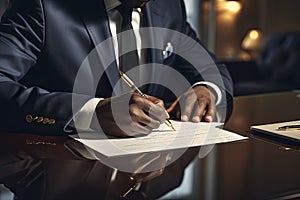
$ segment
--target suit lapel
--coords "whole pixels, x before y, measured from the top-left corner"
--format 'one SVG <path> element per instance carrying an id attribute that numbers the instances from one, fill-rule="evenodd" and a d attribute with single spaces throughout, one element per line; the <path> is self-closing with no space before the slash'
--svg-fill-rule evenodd
<path id="1" fill-rule="evenodd" d="M 114 90 L 115 94 L 120 94 L 122 90 L 118 83 L 119 77 L 118 69 L 117 65 L 115 61 L 115 57 L 113 44 L 111 39 L 104 41 L 107 39 L 112 37 L 111 36 L 109 25 L 109 21 L 104 3 L 104 1 L 92 0 L 87 3 L 86 2 L 82 5 L 81 14 L 84 24 L 90 37 L 94 47 L 96 47 L 97 54 L 101 63 L 105 68 L 105 72 L 110 83 L 110 84 Z M 112 64 L 107 61 L 114 61 Z M 99 43 L 102 43 L 100 47 Z M 104 46 L 102 44 L 106 44 Z M 101 42 L 106 41 L 103 43 Z"/>
<path id="2" fill-rule="evenodd" d="M 155 27 L 163 27 L 163 19 L 162 12 L 159 11 L 159 8 L 156 2 L 155 1 L 151 1 L 145 5 L 144 12 L 146 15 L 146 27 L 150 27 L 148 28 Z M 162 44 L 163 46 L 163 38 L 162 38 L 160 33 L 156 31 L 152 30 L 151 30 L 148 35 L 149 35 L 150 38 L 149 38 L 151 46 L 154 47 L 161 47 Z M 162 62 L 162 55 L 160 51 L 156 51 L 152 49 L 151 55 L 151 62 L 163 63 Z"/>
<path id="3" fill-rule="evenodd" d="M 152 75 L 150 79 L 152 83 L 160 83 L 161 78 L 160 76 L 164 74 L 161 67 L 157 67 L 157 63 L 162 65 L 163 61 L 163 58 L 162 51 L 164 44 L 163 34 L 160 29 L 156 29 L 164 27 L 163 20 L 164 16 L 163 15 L 164 11 L 161 11 L 160 7 L 156 1 L 151 1 L 145 5 L 144 12 L 146 15 L 146 25 L 148 28 L 155 27 L 157 27 L 153 29 L 149 29 L 148 33 L 145 35 L 148 35 L 151 47 L 156 47 L 151 49 L 151 59 L 147 62 L 152 63 L 151 72 Z M 147 93 L 151 95 L 159 96 L 163 96 L 162 95 L 164 91 L 160 89 L 157 88 L 159 88 L 157 84 L 151 84 L 148 89 Z"/>

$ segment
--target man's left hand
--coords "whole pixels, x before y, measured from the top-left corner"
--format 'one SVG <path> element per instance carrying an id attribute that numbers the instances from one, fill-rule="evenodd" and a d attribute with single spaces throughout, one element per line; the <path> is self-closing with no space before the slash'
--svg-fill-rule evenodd
<path id="1" fill-rule="evenodd" d="M 172 104 L 167 110 L 170 115 L 176 115 L 176 118 L 180 119 L 182 121 L 188 121 L 197 122 L 195 123 L 202 121 L 211 122 L 214 120 L 216 112 L 216 104 L 215 106 L 216 99 L 215 95 L 206 87 L 203 85 L 198 85 L 191 89 L 186 92 L 181 96 L 174 102 Z"/>

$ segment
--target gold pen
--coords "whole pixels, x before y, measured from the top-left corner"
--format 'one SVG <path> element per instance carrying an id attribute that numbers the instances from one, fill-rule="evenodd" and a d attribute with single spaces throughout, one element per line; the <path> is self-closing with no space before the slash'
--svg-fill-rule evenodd
<path id="1" fill-rule="evenodd" d="M 120 198 L 125 198 L 130 192 L 136 188 L 138 184 L 133 177 L 129 177 L 130 179 L 130 183 L 128 188 L 121 193 Z"/>
<path id="2" fill-rule="evenodd" d="M 139 89 L 127 75 L 121 71 L 119 71 L 119 73 L 122 79 L 130 88 L 134 90 L 143 97 L 146 98 L 147 98 L 145 94 Z M 176 131 L 174 127 L 171 122 L 167 119 L 166 118 L 165 124 L 171 128 L 175 131 Z"/>

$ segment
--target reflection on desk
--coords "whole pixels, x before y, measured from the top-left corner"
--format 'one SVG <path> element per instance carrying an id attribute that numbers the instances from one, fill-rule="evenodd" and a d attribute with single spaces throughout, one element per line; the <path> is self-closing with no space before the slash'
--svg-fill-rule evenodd
<path id="1" fill-rule="evenodd" d="M 98 199 L 119 199 L 119 193 L 115 190 L 116 186 L 112 189 L 111 177 L 114 170 L 97 160 L 90 160 L 78 155 L 66 148 L 64 144 L 72 139 L 65 137 L 42 137 L 30 135 L 16 134 L 0 134 L 0 183 L 13 192 L 16 199 L 33 200 L 55 200 Z M 183 177 L 185 168 L 192 162 L 199 150 L 198 148 L 191 148 L 185 152 L 183 156 L 175 162 L 166 167 L 162 175 L 141 185 L 140 189 L 129 194 L 127 199 L 155 199 L 165 194 L 180 185 Z M 120 184 L 119 189 L 125 186 Z M 116 177 L 121 179 L 124 177 Z"/>

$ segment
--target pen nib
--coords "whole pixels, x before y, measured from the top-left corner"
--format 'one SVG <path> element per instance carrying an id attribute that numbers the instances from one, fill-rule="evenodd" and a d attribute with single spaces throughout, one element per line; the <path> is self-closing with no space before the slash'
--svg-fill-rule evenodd
<path id="1" fill-rule="evenodd" d="M 177 131 L 176 130 L 170 121 L 168 119 L 165 121 L 165 125 L 166 123 L 171 129 L 172 127 L 173 131 Z"/>

